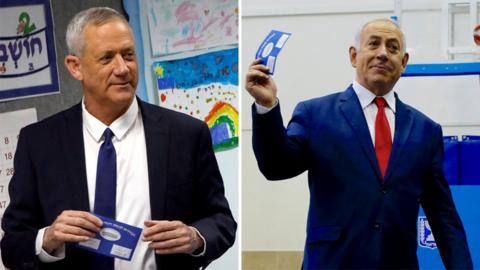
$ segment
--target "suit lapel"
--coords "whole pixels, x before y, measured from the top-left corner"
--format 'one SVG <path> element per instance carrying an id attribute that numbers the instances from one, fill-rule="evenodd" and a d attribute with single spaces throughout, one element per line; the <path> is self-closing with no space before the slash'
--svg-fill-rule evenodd
<path id="1" fill-rule="evenodd" d="M 340 108 L 345 118 L 353 130 L 359 142 L 373 169 L 376 173 L 380 180 L 381 177 L 375 152 L 374 147 L 368 127 L 364 114 L 359 101 L 351 85 L 347 90 L 340 94 Z"/>
<path id="2" fill-rule="evenodd" d="M 392 173 L 400 158 L 402 151 L 411 131 L 413 124 L 413 118 L 410 110 L 405 104 L 401 102 L 395 93 L 396 103 L 395 126 L 395 131 L 393 143 L 392 150 L 389 160 L 385 177 L 386 181 Z"/>
<path id="3" fill-rule="evenodd" d="M 150 204 L 151 208 L 152 219 L 157 220 L 164 219 L 167 175 L 168 166 L 167 162 L 169 153 L 169 128 L 165 120 L 160 113 L 152 110 L 151 105 L 145 103 L 139 100 L 139 103 L 142 115 L 147 149 L 147 157 L 149 181 Z"/>
<path id="4" fill-rule="evenodd" d="M 72 188 L 71 194 L 64 195 L 73 197 L 72 201 L 74 210 L 75 209 L 86 211 L 90 211 L 88 196 L 88 189 L 87 182 L 85 158 L 82 121 L 82 108 L 80 103 L 66 111 L 64 124 L 62 130 L 61 142 L 64 150 L 64 156 L 66 157 L 68 174 Z"/>
<path id="5" fill-rule="evenodd" d="M 147 155 L 149 182 L 150 198 L 150 202 L 152 214 L 152 219 L 162 219 L 164 215 L 167 172 L 168 145 L 169 131 L 168 125 L 162 119 L 161 114 L 153 112 L 149 106 L 143 102 L 139 101 L 144 126 L 147 149 Z M 81 104 L 78 104 L 66 112 L 61 139 L 67 162 L 68 176 L 71 181 L 72 190 L 76 191 L 67 196 L 73 196 L 74 208 L 79 210 L 90 211 L 88 195 L 83 135 L 82 118 L 82 111 Z"/>

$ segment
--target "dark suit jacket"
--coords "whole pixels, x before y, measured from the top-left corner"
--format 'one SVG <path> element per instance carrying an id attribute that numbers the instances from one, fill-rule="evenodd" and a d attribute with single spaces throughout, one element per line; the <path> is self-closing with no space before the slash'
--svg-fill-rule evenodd
<path id="1" fill-rule="evenodd" d="M 472 269 L 472 263 L 463 226 L 454 206 L 450 190 L 443 173 L 443 144 L 441 127 L 421 113 L 405 104 L 396 97 L 395 132 L 392 150 L 384 182 L 382 180 L 369 130 L 359 100 L 350 85 L 347 91 L 299 103 L 287 128 L 283 127 L 279 105 L 267 114 L 258 115 L 253 107 L 253 146 L 260 170 L 270 180 L 291 178 L 307 170 L 310 195 L 310 202 L 307 225 L 307 235 L 303 265 L 303 269 L 337 269 L 341 268 L 386 269 L 400 268 L 405 269 L 418 269 L 417 255 L 416 223 L 420 203 L 423 207 L 432 229 L 444 263 L 448 269 Z"/>
<path id="2" fill-rule="evenodd" d="M 55 263 L 42 264 L 35 254 L 35 239 L 39 228 L 50 225 L 64 209 L 89 211 L 82 124 L 82 115 L 81 104 L 71 108 L 21 130 L 14 163 L 15 173 L 10 182 L 9 190 L 11 201 L 3 216 L 2 227 L 5 233 L 1 243 L 1 251 L 4 264 L 12 269 L 92 269 L 90 252 L 76 248 L 71 244 L 66 245 L 66 259 Z M 210 133 L 205 123 L 188 116 L 139 101 L 146 136 L 151 213 L 153 220 L 180 220 L 198 229 L 206 239 L 206 255 L 196 258 L 185 254 L 156 256 L 157 269 L 196 269 L 207 264 L 221 255 L 233 244 L 235 237 L 236 225 L 225 197 L 223 183 L 212 148 Z"/>

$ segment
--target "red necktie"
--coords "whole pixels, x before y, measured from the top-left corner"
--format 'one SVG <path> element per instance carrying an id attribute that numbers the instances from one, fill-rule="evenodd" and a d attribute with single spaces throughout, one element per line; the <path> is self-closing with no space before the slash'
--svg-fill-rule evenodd
<path id="1" fill-rule="evenodd" d="M 376 117 L 375 124 L 375 150 L 382 177 L 386 176 L 385 175 L 392 146 L 392 140 L 390 127 L 385 113 L 386 100 L 382 97 L 378 97 L 374 99 L 378 109 Z"/>

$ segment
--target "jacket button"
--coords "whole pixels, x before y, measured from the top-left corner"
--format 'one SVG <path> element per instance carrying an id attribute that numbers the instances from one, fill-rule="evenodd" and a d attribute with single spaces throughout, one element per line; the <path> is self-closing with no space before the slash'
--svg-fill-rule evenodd
<path id="1" fill-rule="evenodd" d="M 24 262 L 22 266 L 23 266 L 24 269 L 31 269 L 35 266 L 34 262 Z"/>
<path id="2" fill-rule="evenodd" d="M 388 193 L 388 189 L 386 188 L 382 188 L 381 192 L 382 192 L 383 195 L 386 195 Z"/>
<path id="3" fill-rule="evenodd" d="M 381 225 L 380 222 L 375 222 L 374 225 L 375 230 L 376 229 L 380 228 Z"/>

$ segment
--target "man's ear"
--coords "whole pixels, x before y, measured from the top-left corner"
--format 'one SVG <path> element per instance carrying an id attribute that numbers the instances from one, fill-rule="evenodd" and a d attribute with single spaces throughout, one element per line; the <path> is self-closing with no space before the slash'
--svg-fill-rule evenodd
<path id="1" fill-rule="evenodd" d="M 349 49 L 350 62 L 351 62 L 352 67 L 356 68 L 356 60 L 357 52 L 355 47 L 353 46 L 352 45 Z"/>
<path id="2" fill-rule="evenodd" d="M 402 65 L 405 70 L 405 68 L 408 62 L 409 58 L 409 54 L 406 52 L 405 51 L 402 61 Z"/>
<path id="3" fill-rule="evenodd" d="M 80 81 L 84 80 L 83 79 L 83 74 L 81 71 L 80 59 L 76 56 L 72 55 L 67 55 L 64 60 L 64 62 L 65 66 L 71 75 L 76 79 Z"/>

